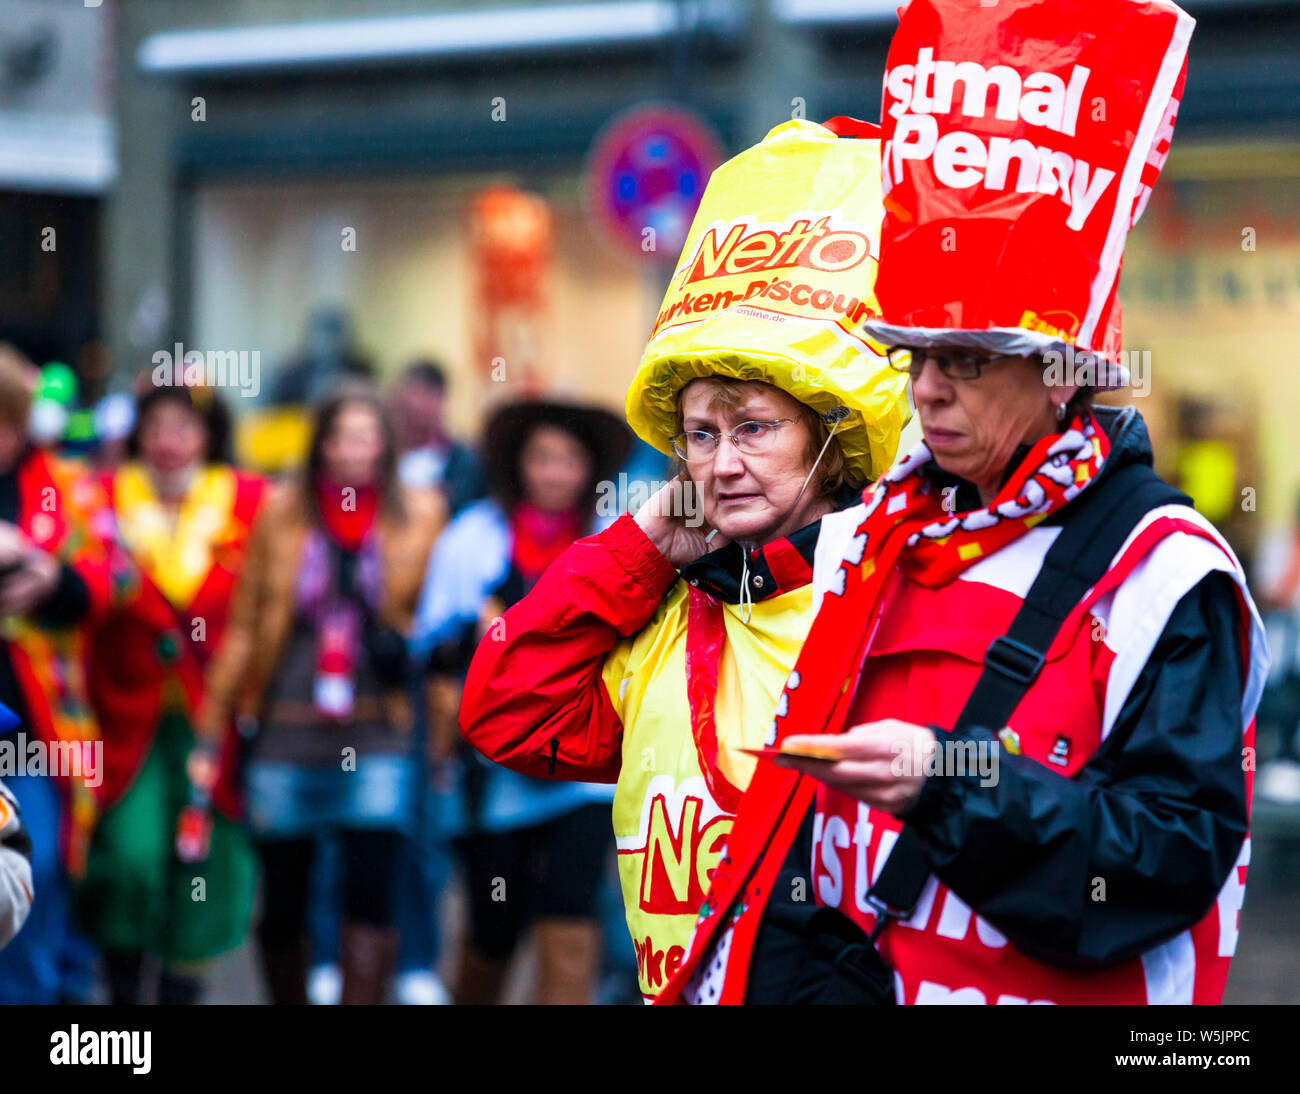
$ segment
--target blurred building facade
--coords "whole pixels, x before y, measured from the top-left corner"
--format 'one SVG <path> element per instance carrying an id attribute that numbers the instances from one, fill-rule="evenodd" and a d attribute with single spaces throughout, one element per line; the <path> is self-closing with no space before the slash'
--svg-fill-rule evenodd
<path id="1" fill-rule="evenodd" d="M 508 0 L 117 0 L 104 0 L 116 21 L 118 179 L 108 198 L 102 256 L 104 325 L 117 367 L 142 366 L 159 345 L 259 350 L 268 372 L 292 354 L 312 306 L 336 303 L 350 312 L 359 343 L 385 372 L 417 352 L 439 353 L 454 372 L 453 421 L 470 428 L 492 381 L 475 354 L 466 312 L 475 306 L 465 210 L 484 184 L 505 180 L 548 199 L 555 213 L 547 383 L 619 405 L 675 255 L 628 256 L 607 245 L 586 215 L 580 179 L 593 137 L 610 118 L 640 102 L 669 101 L 693 110 L 734 152 L 792 115 L 876 117 L 894 6 L 889 0 L 600 0 L 583 3 L 513 3 Z M 1300 371 L 1285 366 L 1300 313 L 1300 188 L 1300 5 L 1185 0 L 1198 22 L 1174 148 L 1161 186 L 1133 239 L 1122 287 L 1129 347 L 1150 351 L 1150 394 L 1136 393 L 1172 471 L 1186 443 L 1219 437 L 1233 447 L 1232 494 L 1251 486 L 1264 525 L 1285 523 L 1300 492 L 1300 435 L 1290 418 L 1300 399 Z M 1242 534 L 1253 541 L 1261 523 L 1252 519 Z M 351 227 L 356 249 L 340 245 Z"/>
<path id="2" fill-rule="evenodd" d="M 13 342 L 39 363 L 61 358 L 86 376 L 101 371 L 105 358 L 98 343 L 100 306 L 99 227 L 103 193 L 113 184 L 115 169 L 113 106 L 113 19 L 72 0 L 4 0 L 0 5 L 0 341 Z"/>

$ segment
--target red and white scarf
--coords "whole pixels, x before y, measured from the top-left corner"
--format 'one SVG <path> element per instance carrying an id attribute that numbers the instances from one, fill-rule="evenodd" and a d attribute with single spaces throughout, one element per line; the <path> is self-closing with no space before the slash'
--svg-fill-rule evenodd
<path id="1" fill-rule="evenodd" d="M 969 566 L 1001 549 L 1074 499 L 1098 474 L 1110 445 L 1091 413 L 1073 418 L 1061 433 L 1042 438 L 1032 447 L 988 507 L 953 513 L 949 495 L 924 473 L 934 456 L 922 442 L 862 495 L 867 513 L 852 537 L 778 703 L 768 745 L 796 733 L 841 732 L 878 620 L 885 583 L 896 568 L 910 580 L 928 587 L 945 587 Z M 744 999 L 750 955 L 766 899 L 819 785 L 816 779 L 763 762 L 746 791 L 693 934 L 689 952 L 656 1002 L 742 1003 Z"/>

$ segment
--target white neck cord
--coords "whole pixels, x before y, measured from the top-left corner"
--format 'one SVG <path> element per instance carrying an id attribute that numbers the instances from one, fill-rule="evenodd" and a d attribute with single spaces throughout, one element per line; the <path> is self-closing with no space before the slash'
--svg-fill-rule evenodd
<path id="1" fill-rule="evenodd" d="M 742 570 L 739 603 L 744 613 L 744 622 L 748 625 L 752 617 L 753 599 L 749 584 L 748 550 L 743 542 L 738 544 L 742 552 Z"/>
<path id="2" fill-rule="evenodd" d="M 749 578 L 748 551 L 744 544 L 739 544 L 742 554 L 742 570 L 739 602 L 744 614 L 744 621 L 747 625 L 752 618 L 753 600 Z M 826 439 L 800 489 L 792 506 L 797 504 L 806 489 L 843 417 L 834 421 Z"/>
<path id="3" fill-rule="evenodd" d="M 841 422 L 835 421 L 813 465 L 805 479 L 797 496 L 794 504 L 797 504 L 808 484 L 838 427 Z"/>

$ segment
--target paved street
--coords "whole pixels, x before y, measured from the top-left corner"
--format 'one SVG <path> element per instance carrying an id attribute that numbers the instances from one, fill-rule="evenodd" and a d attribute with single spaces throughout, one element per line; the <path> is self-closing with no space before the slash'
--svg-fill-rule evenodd
<path id="1" fill-rule="evenodd" d="M 1300 1004 L 1300 839 L 1295 835 L 1269 835 L 1257 831 L 1252 843 L 1252 861 L 1249 872 L 1245 905 L 1241 914 L 1241 934 L 1224 1001 L 1228 1004 L 1257 1003 Z"/>
<path id="2" fill-rule="evenodd" d="M 1252 842 L 1252 858 L 1245 906 L 1241 914 L 1241 934 L 1224 1001 L 1228 1004 L 1284 1003 L 1300 1005 L 1300 838 L 1269 825 L 1266 831 L 1257 832 Z M 210 1003 L 264 1002 L 250 944 L 220 960 L 207 996 Z M 523 953 L 512 976 L 508 1002 L 524 1002 L 530 978 L 531 953 Z M 458 936 L 463 922 L 463 904 L 455 887 L 444 905 L 444 928 L 449 941 Z M 449 980 L 453 945 L 445 945 L 442 974 Z"/>

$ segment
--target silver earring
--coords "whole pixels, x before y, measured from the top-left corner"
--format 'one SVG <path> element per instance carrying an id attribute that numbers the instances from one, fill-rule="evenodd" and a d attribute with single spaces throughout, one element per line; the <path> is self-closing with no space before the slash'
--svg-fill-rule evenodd
<path id="1" fill-rule="evenodd" d="M 1057 404 L 1055 410 L 1055 416 L 1058 421 L 1063 421 L 1065 417 L 1067 408 L 1065 404 Z"/>

